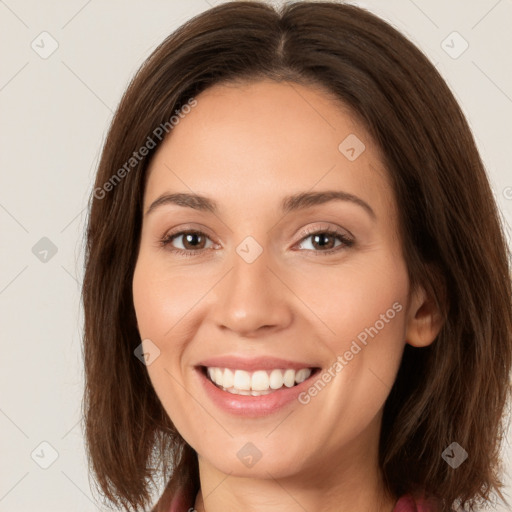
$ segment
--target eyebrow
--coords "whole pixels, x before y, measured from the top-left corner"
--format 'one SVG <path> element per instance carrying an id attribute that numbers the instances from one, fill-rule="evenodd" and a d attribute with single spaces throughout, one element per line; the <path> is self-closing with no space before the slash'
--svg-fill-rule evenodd
<path id="1" fill-rule="evenodd" d="M 374 221 L 376 218 L 376 214 L 369 204 L 360 198 L 347 192 L 329 190 L 320 192 L 305 192 L 285 197 L 282 201 L 281 206 L 281 210 L 285 214 L 336 200 L 351 202 L 363 208 L 370 216 Z M 159 197 L 150 205 L 145 214 L 148 215 L 157 208 L 161 206 L 171 204 L 206 212 L 217 213 L 219 209 L 217 202 L 210 198 L 196 194 L 184 193 L 165 193 Z"/>

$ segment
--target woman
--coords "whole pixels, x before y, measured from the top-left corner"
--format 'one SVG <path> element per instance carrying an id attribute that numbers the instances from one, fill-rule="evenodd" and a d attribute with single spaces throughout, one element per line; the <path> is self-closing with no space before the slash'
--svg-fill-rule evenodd
<path id="1" fill-rule="evenodd" d="M 128 509 L 142 510 L 150 501 L 150 484 L 161 477 L 167 485 L 153 511 L 207 510 L 448 511 L 455 504 L 474 508 L 501 493 L 499 453 L 511 361 L 512 306 L 508 255 L 493 196 L 467 122 L 448 87 L 421 52 L 393 28 L 364 9 L 336 3 L 299 2 L 278 11 L 260 2 L 231 2 L 209 10 L 184 24 L 158 47 L 139 70 L 120 103 L 105 144 L 91 200 L 84 285 L 86 390 L 84 408 L 89 459 L 100 489 L 109 500 Z"/>

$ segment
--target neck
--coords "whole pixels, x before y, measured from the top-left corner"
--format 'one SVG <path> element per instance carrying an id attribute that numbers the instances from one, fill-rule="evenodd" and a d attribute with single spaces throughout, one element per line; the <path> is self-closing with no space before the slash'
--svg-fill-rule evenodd
<path id="1" fill-rule="evenodd" d="M 195 507 L 196 512 L 237 512 L 241 510 L 245 512 L 304 512 L 304 510 L 316 510 L 324 512 L 392 512 L 396 502 L 396 497 L 392 496 L 386 491 L 381 474 L 377 469 L 377 465 L 371 465 L 366 461 L 343 467 L 343 463 L 334 465 L 323 463 L 307 472 L 281 478 L 274 478 L 269 472 L 259 478 L 238 477 L 224 474 L 214 468 L 201 458 L 199 458 L 201 488 L 196 498 Z M 344 460 L 342 454 L 335 454 L 331 460 Z"/>

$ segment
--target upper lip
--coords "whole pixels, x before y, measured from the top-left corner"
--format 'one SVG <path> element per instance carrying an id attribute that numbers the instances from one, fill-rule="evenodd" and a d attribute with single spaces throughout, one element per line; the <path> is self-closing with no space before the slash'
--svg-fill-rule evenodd
<path id="1" fill-rule="evenodd" d="M 263 356 L 250 358 L 231 355 L 226 355 L 222 356 L 217 356 L 202 360 L 197 366 L 227 368 L 244 370 L 250 372 L 258 370 L 281 369 L 293 369 L 298 370 L 304 368 L 316 368 L 316 366 L 306 362 L 287 360 L 280 358 Z"/>

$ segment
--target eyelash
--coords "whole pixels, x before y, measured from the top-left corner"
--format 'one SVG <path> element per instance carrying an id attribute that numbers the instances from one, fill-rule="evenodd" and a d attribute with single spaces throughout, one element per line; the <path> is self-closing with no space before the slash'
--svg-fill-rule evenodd
<path id="1" fill-rule="evenodd" d="M 326 229 L 321 230 L 315 229 L 317 230 L 307 230 L 303 233 L 301 238 L 298 243 L 302 243 L 305 239 L 318 234 L 325 234 L 336 237 L 341 241 L 343 245 L 325 251 L 313 250 L 307 250 L 313 252 L 315 256 L 325 255 L 329 255 L 351 247 L 354 245 L 354 240 L 339 231 Z M 162 247 L 166 247 L 176 238 L 183 235 L 192 234 L 204 236 L 209 238 L 206 234 L 200 231 L 191 229 L 169 234 L 160 240 L 160 244 Z M 189 250 L 170 248 L 170 251 L 186 257 L 195 256 L 202 253 L 208 249 L 205 248 L 193 251 L 194 250 Z"/>

